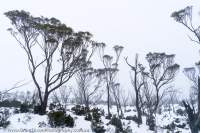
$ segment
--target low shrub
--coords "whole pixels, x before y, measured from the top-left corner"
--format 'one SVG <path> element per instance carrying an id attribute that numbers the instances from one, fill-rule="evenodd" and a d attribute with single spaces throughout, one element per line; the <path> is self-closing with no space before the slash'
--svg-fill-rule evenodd
<path id="1" fill-rule="evenodd" d="M 61 110 L 59 111 L 65 111 L 65 110 L 62 104 L 58 103 L 50 103 L 49 108 L 49 110 L 54 111 L 52 110 L 57 111 Z"/>
<path id="2" fill-rule="evenodd" d="M 176 110 L 176 114 L 182 116 L 186 115 L 186 113 L 182 108 L 181 110 L 180 108 Z"/>
<path id="3" fill-rule="evenodd" d="M 49 108 L 49 110 L 54 110 L 56 106 L 54 103 L 50 103 Z"/>
<path id="4" fill-rule="evenodd" d="M 75 114 L 78 115 L 85 115 L 88 111 L 89 113 L 89 109 L 86 107 L 80 105 L 76 105 L 76 106 L 71 108 L 72 112 L 73 110 Z"/>
<path id="5" fill-rule="evenodd" d="M 94 132 L 99 133 L 103 133 L 107 130 L 105 130 L 103 124 L 101 120 L 101 116 L 102 114 L 101 110 L 97 108 L 93 108 L 90 112 L 91 112 L 92 116 L 91 114 L 92 120 L 92 122 L 91 127 Z"/>
<path id="6" fill-rule="evenodd" d="M 2 101 L 0 103 L 0 107 L 14 107 L 19 108 L 21 104 L 21 102 L 16 100 L 10 100 L 12 101 L 7 100 Z"/>
<path id="7" fill-rule="evenodd" d="M 173 121 L 172 123 L 167 125 L 167 126 L 164 127 L 164 129 L 167 129 L 171 131 L 174 131 L 176 126 Z"/>
<path id="8" fill-rule="evenodd" d="M 34 110 L 33 108 L 34 114 L 40 114 L 41 112 L 41 106 L 39 105 L 34 106 Z"/>
<path id="9" fill-rule="evenodd" d="M 66 113 L 62 111 L 55 111 L 57 112 L 51 111 L 53 112 L 49 112 L 48 116 L 49 120 L 49 123 L 51 127 L 63 127 L 61 126 L 65 127 L 63 126 L 69 127 L 73 127 L 74 125 L 74 120 L 70 115 L 66 116 Z"/>
<path id="10" fill-rule="evenodd" d="M 98 133 L 105 133 L 106 129 L 105 131 L 104 127 L 102 123 L 97 123 L 93 121 L 92 120 L 91 128 L 93 132 Z"/>
<path id="11" fill-rule="evenodd" d="M 49 115 L 48 113 L 49 123 L 51 127 L 56 127 L 63 126 L 65 122 L 65 113 L 61 111 L 56 111 L 58 112 L 50 112 Z"/>
<path id="12" fill-rule="evenodd" d="M 125 112 L 131 112 L 131 109 L 126 109 Z"/>
<path id="13" fill-rule="evenodd" d="M 184 123 L 180 124 L 176 124 L 176 127 L 181 128 L 185 128 L 186 126 L 186 124 Z"/>
<path id="14" fill-rule="evenodd" d="M 16 114 L 20 113 L 20 110 L 16 108 L 16 110 L 15 108 L 13 113 Z"/>
<path id="15" fill-rule="evenodd" d="M 180 123 L 182 121 L 179 118 L 176 118 L 170 125 L 174 125 L 175 127 L 178 127 L 178 128 L 185 128 L 186 127 L 186 123 Z M 170 126 L 168 126 L 169 128 Z M 172 126 L 171 126 L 172 127 Z"/>
<path id="16" fill-rule="evenodd" d="M 112 118 L 112 114 L 109 114 L 104 117 L 107 119 L 111 119 Z"/>
<path id="17" fill-rule="evenodd" d="M 85 117 L 85 120 L 90 121 L 92 120 L 92 116 L 91 113 L 87 113 Z"/>
<path id="18" fill-rule="evenodd" d="M 124 119 L 129 120 L 131 120 L 137 123 L 139 123 L 139 121 L 136 115 L 132 116 L 128 116 Z"/>
<path id="19" fill-rule="evenodd" d="M 74 121 L 73 117 L 72 117 L 69 115 L 65 117 L 65 126 L 69 127 L 73 127 L 74 125 Z"/>
<path id="20" fill-rule="evenodd" d="M 29 108 L 30 108 L 28 104 L 24 103 L 20 105 L 20 111 L 21 113 L 25 113 L 29 112 Z"/>
<path id="21" fill-rule="evenodd" d="M 114 125 L 116 128 L 116 132 L 123 131 L 123 127 L 122 124 L 121 119 L 117 118 L 115 114 L 111 119 L 109 123 L 112 125 Z"/>
<path id="22" fill-rule="evenodd" d="M 96 108 L 93 108 L 91 111 L 92 115 L 92 119 L 96 122 L 99 123 L 97 122 L 101 122 L 101 113 L 100 109 Z"/>
<path id="23" fill-rule="evenodd" d="M 10 121 L 8 121 L 8 119 L 10 115 L 9 110 L 7 109 L 2 110 L 4 111 L 0 111 L 0 127 L 6 128 L 10 123 Z"/>

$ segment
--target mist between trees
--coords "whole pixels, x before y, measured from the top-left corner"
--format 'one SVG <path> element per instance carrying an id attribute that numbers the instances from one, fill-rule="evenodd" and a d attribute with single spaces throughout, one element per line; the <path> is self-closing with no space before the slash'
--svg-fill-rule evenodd
<path id="1" fill-rule="evenodd" d="M 124 114 L 128 105 L 136 107 L 137 115 L 134 119 L 139 126 L 143 123 L 142 116 L 146 116 L 146 122 L 150 130 L 157 131 L 156 115 L 162 106 L 167 105 L 171 105 L 175 113 L 174 104 L 182 104 L 185 108 L 189 122 L 189 126 L 192 133 L 198 133 L 200 126 L 200 92 L 199 63 L 194 67 L 184 69 L 184 73 L 192 83 L 191 94 L 189 98 L 182 101 L 176 96 L 182 94 L 173 84 L 177 73 L 181 71 L 179 64 L 176 63 L 175 54 L 152 52 L 147 53 L 145 58 L 147 65 L 142 64 L 138 57 L 138 53 L 135 54 L 135 60 L 131 61 L 128 57 L 121 57 L 124 47 L 119 45 L 113 46 L 113 54 L 105 53 L 107 47 L 106 43 L 94 41 L 92 34 L 86 31 L 75 31 L 70 27 L 66 25 L 56 18 L 37 17 L 33 16 L 28 12 L 24 11 L 13 10 L 5 13 L 5 15 L 11 22 L 12 27 L 7 29 L 19 45 L 24 51 L 30 73 L 35 90 L 20 96 L 15 93 L 14 100 L 19 99 L 28 105 L 33 107 L 37 107 L 38 114 L 42 115 L 46 115 L 48 106 L 53 106 L 52 102 L 60 105 L 66 110 L 69 104 L 83 105 L 87 115 L 92 105 L 105 104 L 107 107 L 105 117 L 112 120 L 112 118 L 124 119 Z M 200 44 L 200 37 L 199 26 L 194 26 L 192 22 L 192 7 L 186 7 L 186 8 L 172 13 L 172 17 L 177 22 L 181 24 L 191 32 L 195 36 L 189 37 L 194 43 Z M 119 65 L 124 62 L 131 73 L 126 77 L 130 77 L 132 88 L 128 90 L 127 88 L 122 88 L 118 77 L 120 77 L 119 70 Z M 1 101 L 5 103 L 5 98 L 14 94 L 9 94 L 10 90 L 20 87 L 25 84 L 19 85 L 16 84 L 12 89 L 1 92 Z M 110 110 L 111 106 L 116 106 L 117 110 L 117 116 L 113 116 Z M 73 85 L 69 87 L 69 80 L 73 80 Z M 99 58 L 95 58 L 95 64 L 99 64 L 94 66 L 94 56 Z"/>

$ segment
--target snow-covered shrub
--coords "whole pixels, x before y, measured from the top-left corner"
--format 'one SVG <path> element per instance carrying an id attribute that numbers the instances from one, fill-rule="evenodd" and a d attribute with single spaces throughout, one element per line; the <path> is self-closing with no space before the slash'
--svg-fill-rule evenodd
<path id="1" fill-rule="evenodd" d="M 49 110 L 54 110 L 56 106 L 54 103 L 50 103 L 49 108 Z"/>
<path id="2" fill-rule="evenodd" d="M 69 115 L 65 117 L 65 126 L 69 127 L 73 127 L 74 125 L 74 121 L 73 117 L 72 117 Z"/>
<path id="3" fill-rule="evenodd" d="M 102 114 L 101 110 L 97 108 L 93 108 L 91 111 L 92 115 L 92 122 L 91 127 L 94 132 L 99 133 L 103 133 L 107 130 L 105 130 L 103 124 L 101 120 L 101 116 Z"/>
<path id="4" fill-rule="evenodd" d="M 137 123 L 139 123 L 138 117 L 135 115 L 133 116 L 128 116 L 124 119 L 129 120 L 131 120 Z"/>
<path id="5" fill-rule="evenodd" d="M 98 133 L 105 133 L 106 129 L 105 131 L 104 127 L 102 123 L 98 123 L 92 122 L 92 123 L 91 127 L 93 132 Z"/>
<path id="6" fill-rule="evenodd" d="M 10 123 L 10 121 L 8 121 L 8 119 L 10 115 L 9 110 L 7 109 L 3 109 L 5 110 L 0 111 L 0 127 L 6 128 Z"/>
<path id="7" fill-rule="evenodd" d="M 164 129 L 167 129 L 171 131 L 174 131 L 176 126 L 174 123 L 175 122 L 173 122 L 169 124 L 164 127 Z"/>
<path id="8" fill-rule="evenodd" d="M 92 114 L 92 119 L 96 122 L 101 122 L 101 110 L 97 108 L 94 108 L 91 110 Z"/>
<path id="9" fill-rule="evenodd" d="M 176 110 L 176 114 L 182 116 L 184 116 L 186 113 L 184 110 L 179 108 L 179 109 Z"/>
<path id="10" fill-rule="evenodd" d="M 76 105 L 74 108 L 73 106 L 71 110 L 74 111 L 75 114 L 78 115 L 84 115 L 90 110 L 88 108 L 80 105 Z"/>
<path id="11" fill-rule="evenodd" d="M 65 109 L 62 104 L 58 103 L 50 103 L 49 108 L 49 110 L 54 111 L 52 110 L 56 111 L 60 110 L 61 111 L 65 111 Z"/>
<path id="12" fill-rule="evenodd" d="M 33 110 L 34 114 L 40 114 L 41 110 L 41 106 L 40 105 L 36 105 L 36 107 L 35 105 Z"/>
<path id="13" fill-rule="evenodd" d="M 184 123 L 180 124 L 176 124 L 176 127 L 181 128 L 185 128 L 186 126 L 186 124 Z"/>
<path id="14" fill-rule="evenodd" d="M 87 113 L 85 117 L 85 120 L 90 121 L 92 120 L 92 116 L 91 113 Z"/>
<path id="15" fill-rule="evenodd" d="M 20 111 L 21 113 L 25 113 L 29 112 L 29 105 L 25 103 L 24 103 L 20 105 Z"/>
<path id="16" fill-rule="evenodd" d="M 176 126 L 176 127 L 181 128 L 185 128 L 186 126 L 186 121 L 182 120 L 181 120 L 178 118 L 176 118 L 174 122 Z"/>
<path id="17" fill-rule="evenodd" d="M 65 113 L 62 111 L 58 111 L 56 112 L 51 112 L 48 114 L 49 122 L 50 126 L 52 127 L 56 127 L 63 126 L 65 123 Z"/>
<path id="18" fill-rule="evenodd" d="M 20 110 L 16 108 L 16 110 L 15 108 L 13 113 L 16 114 L 20 113 Z"/>
<path id="19" fill-rule="evenodd" d="M 68 117 L 64 111 L 52 111 L 48 114 L 49 122 L 50 126 L 53 127 L 59 127 L 63 126 L 72 127 L 74 126 L 74 120 L 69 114 Z"/>
<path id="20" fill-rule="evenodd" d="M 5 100 L 0 102 L 0 107 L 20 107 L 21 104 L 22 103 L 16 100 Z"/>
<path id="21" fill-rule="evenodd" d="M 172 123 L 164 127 L 164 128 L 172 130 L 173 129 L 175 129 L 175 127 L 181 128 L 185 128 L 186 127 L 186 123 L 185 123 L 178 118 L 176 118 Z"/>
<path id="22" fill-rule="evenodd" d="M 109 114 L 104 117 L 107 119 L 111 119 L 112 115 L 113 114 Z"/>
<path id="23" fill-rule="evenodd" d="M 131 109 L 126 109 L 125 112 L 131 112 Z"/>
<path id="24" fill-rule="evenodd" d="M 121 119 L 117 118 L 116 115 L 113 115 L 113 116 L 110 121 L 109 123 L 112 125 L 114 125 L 116 128 L 116 132 L 118 132 L 123 131 L 123 127 L 122 124 Z"/>

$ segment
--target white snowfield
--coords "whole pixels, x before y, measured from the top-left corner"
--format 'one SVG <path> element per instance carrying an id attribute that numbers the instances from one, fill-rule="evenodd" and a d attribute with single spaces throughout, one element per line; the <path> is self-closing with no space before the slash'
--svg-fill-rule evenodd
<path id="1" fill-rule="evenodd" d="M 63 133 L 92 133 L 91 124 L 91 122 L 84 119 L 84 116 L 78 116 L 74 114 L 70 111 L 67 111 L 67 114 L 70 114 L 75 120 L 75 126 L 72 128 L 51 128 L 48 123 L 48 119 L 47 115 L 43 115 L 43 116 L 31 113 L 21 113 L 17 114 L 11 113 L 10 117 L 9 118 L 10 124 L 6 129 L 2 128 L 0 129 L 0 133 L 58 133 L 56 132 Z M 190 130 L 188 125 L 186 121 L 186 116 L 182 116 L 177 114 L 178 113 L 173 113 L 173 111 L 167 111 L 163 108 L 162 114 L 157 114 L 156 118 L 157 130 L 158 133 L 162 133 L 173 132 L 163 128 L 164 127 L 170 124 L 177 119 L 179 119 L 179 124 L 185 123 L 187 124 L 184 128 L 180 128 L 176 127 L 174 131 L 174 132 L 183 133 L 190 133 Z M 132 133 L 154 133 L 153 131 L 149 130 L 149 128 L 146 124 L 146 118 L 147 117 L 143 116 L 143 122 L 140 126 L 135 122 L 131 120 L 122 119 L 123 128 L 125 129 L 130 128 L 129 132 Z M 115 133 L 115 128 L 113 125 L 107 124 L 110 122 L 103 116 L 101 116 L 101 118 L 107 133 Z M 124 117 L 129 116 L 133 116 L 137 114 L 134 107 L 127 107 L 126 110 L 129 111 L 124 113 Z M 111 110 L 112 114 L 116 114 L 116 108 L 114 105 Z M 100 105 L 97 107 L 105 110 L 106 113 L 106 106 L 102 105 Z M 175 106 L 176 110 L 182 107 L 179 106 Z M 73 106 L 68 106 L 69 110 Z M 10 112 L 13 112 L 13 109 L 10 109 Z"/>

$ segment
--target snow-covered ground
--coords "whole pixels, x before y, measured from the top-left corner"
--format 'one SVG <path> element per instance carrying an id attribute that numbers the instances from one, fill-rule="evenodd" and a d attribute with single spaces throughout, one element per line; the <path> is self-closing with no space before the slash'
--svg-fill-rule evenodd
<path id="1" fill-rule="evenodd" d="M 68 108 L 67 114 L 70 114 L 75 120 L 75 126 L 72 128 L 51 128 L 48 123 L 48 119 L 47 115 L 45 115 L 41 116 L 36 114 L 30 113 L 24 113 L 14 114 L 13 111 L 15 109 L 9 109 L 11 113 L 9 119 L 10 123 L 8 127 L 4 129 L 5 128 L 0 128 L 0 133 L 4 133 L 17 132 L 19 133 L 24 132 L 30 133 L 41 132 L 75 132 L 79 133 L 88 132 L 92 132 L 91 126 L 91 122 L 90 121 L 86 121 L 84 116 L 78 116 L 68 110 L 70 110 L 72 106 L 71 104 Z M 185 123 L 187 125 L 183 128 L 180 128 L 176 127 L 174 131 L 177 132 L 185 133 L 189 133 L 190 131 L 186 120 L 186 116 L 184 115 L 182 116 L 177 114 L 172 111 L 170 111 L 170 112 L 163 108 L 163 110 L 161 114 L 157 114 L 156 116 L 157 132 L 162 133 L 173 132 L 163 128 L 165 127 L 173 122 L 177 124 L 181 125 Z M 135 122 L 131 120 L 122 119 L 122 124 L 124 129 L 129 128 L 131 133 L 153 133 L 153 131 L 150 131 L 148 126 L 146 124 L 146 118 L 147 117 L 143 116 L 143 122 L 140 126 Z M 114 133 L 116 128 L 112 125 L 108 124 L 109 122 L 110 121 L 103 116 L 101 117 L 103 124 L 104 122 L 104 127 L 108 133 Z M 124 112 L 124 116 L 133 116 L 137 114 L 134 107 L 127 107 L 128 112 Z M 100 108 L 106 112 L 106 106 L 104 105 L 99 105 L 98 108 Z M 111 109 L 112 114 L 116 114 L 116 108 L 114 105 Z M 181 109 L 181 107 L 177 105 L 176 104 L 175 109 L 176 110 Z"/>

